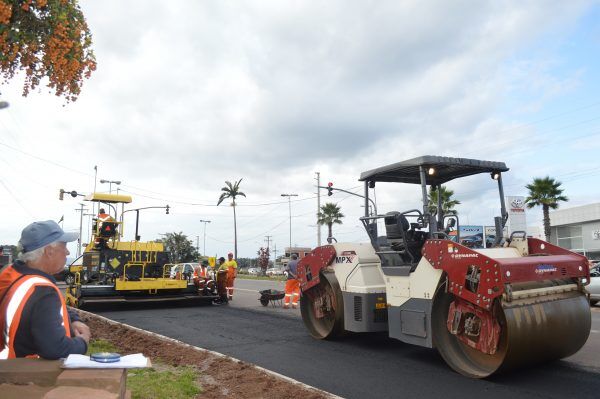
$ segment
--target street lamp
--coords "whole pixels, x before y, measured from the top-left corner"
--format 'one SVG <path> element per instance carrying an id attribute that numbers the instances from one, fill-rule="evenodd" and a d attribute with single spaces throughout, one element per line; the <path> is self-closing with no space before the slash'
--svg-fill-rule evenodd
<path id="1" fill-rule="evenodd" d="M 204 229 L 203 246 L 203 256 L 206 256 L 206 224 L 212 222 L 209 220 L 198 220 L 202 223 L 204 223 Z"/>
<path id="2" fill-rule="evenodd" d="M 101 178 L 100 183 L 108 183 L 109 185 L 109 194 L 112 193 L 112 184 L 120 185 L 121 183 L 121 181 L 115 181 L 102 179 Z"/>
<path id="3" fill-rule="evenodd" d="M 289 238 L 289 247 L 290 255 L 291 257 L 292 245 L 292 228 L 291 209 L 291 197 L 296 197 L 299 195 L 297 194 L 281 194 L 282 197 L 286 197 L 288 198 L 289 212 L 289 231 L 290 229 Z"/>

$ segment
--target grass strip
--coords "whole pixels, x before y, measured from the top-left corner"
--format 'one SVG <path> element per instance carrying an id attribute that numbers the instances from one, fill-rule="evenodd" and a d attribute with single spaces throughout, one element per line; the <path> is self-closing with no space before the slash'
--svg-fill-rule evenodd
<path id="1" fill-rule="evenodd" d="M 202 390 L 197 382 L 200 374 L 194 366 L 176 367 L 157 362 L 153 360 L 154 367 L 145 369 L 132 369 L 128 370 L 127 379 L 127 388 L 132 392 L 132 399 L 188 399 L 195 398 Z M 87 354 L 102 352 L 119 352 L 119 349 L 109 341 L 102 339 L 94 339 L 90 341 Z"/>
<path id="2" fill-rule="evenodd" d="M 287 278 L 284 276 L 272 276 L 274 277 L 266 276 L 259 276 L 243 274 L 238 274 L 236 278 L 240 279 L 251 280 L 260 280 L 281 281 L 286 281 Z"/>

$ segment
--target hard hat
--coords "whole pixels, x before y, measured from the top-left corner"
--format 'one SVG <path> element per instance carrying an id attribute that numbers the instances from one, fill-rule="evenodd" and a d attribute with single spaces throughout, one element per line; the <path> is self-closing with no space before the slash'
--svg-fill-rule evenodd
<path id="1" fill-rule="evenodd" d="M 230 252 L 229 251 L 228 256 L 233 256 L 233 254 L 234 253 Z"/>

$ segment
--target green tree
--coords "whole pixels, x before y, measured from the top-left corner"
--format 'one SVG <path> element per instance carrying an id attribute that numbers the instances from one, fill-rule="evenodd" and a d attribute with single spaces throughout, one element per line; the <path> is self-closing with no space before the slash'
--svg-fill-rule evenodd
<path id="1" fill-rule="evenodd" d="M 177 233 L 166 233 L 163 238 L 157 241 L 164 243 L 165 251 L 169 253 L 171 262 L 173 263 L 190 262 L 199 259 L 199 254 L 193 243 L 186 235 L 181 232 Z"/>
<path id="2" fill-rule="evenodd" d="M 441 186 L 439 192 L 431 188 L 428 195 L 429 201 L 428 207 L 430 213 L 435 214 L 437 211 L 438 198 L 438 194 L 441 193 L 442 205 L 442 210 L 445 215 L 450 211 L 455 211 L 454 207 L 460 204 L 460 201 L 453 199 L 454 191 L 446 188 L 445 186 Z"/>
<path id="3" fill-rule="evenodd" d="M 543 216 L 544 232 L 547 240 L 550 240 L 551 233 L 550 224 L 549 209 L 558 209 L 559 203 L 568 201 L 568 198 L 562 194 L 564 190 L 560 188 L 562 182 L 556 181 L 548 176 L 544 178 L 534 178 L 531 184 L 525 186 L 529 190 L 529 194 L 525 201 L 529 209 L 538 206 L 542 206 Z"/>
<path id="4" fill-rule="evenodd" d="M 269 266 L 270 251 L 269 248 L 267 248 L 261 247 L 257 253 L 258 255 L 257 263 L 261 269 L 261 274 L 266 276 L 266 272 Z"/>
<path id="5" fill-rule="evenodd" d="M 250 258 L 236 258 L 236 262 L 237 262 L 239 268 L 251 268 L 254 263 L 254 259 Z"/>
<path id="6" fill-rule="evenodd" d="M 228 181 L 224 181 L 226 186 L 221 188 L 222 193 L 221 194 L 218 201 L 217 206 L 221 204 L 225 199 L 230 198 L 232 199 L 231 207 L 233 207 L 234 221 L 234 258 L 237 259 L 237 235 L 236 212 L 236 197 L 241 196 L 246 197 L 245 193 L 239 191 L 239 187 L 242 180 L 241 178 L 239 181 L 232 183 Z"/>
<path id="7" fill-rule="evenodd" d="M 0 0 L 0 69 L 4 83 L 13 78 L 18 71 L 26 72 L 22 96 L 26 96 L 39 85 L 44 78 L 48 78 L 48 87 L 54 90 L 57 96 L 64 96 L 68 101 L 75 101 L 80 93 L 84 78 L 88 78 L 96 68 L 96 62 L 92 47 L 92 37 L 85 19 L 77 0 Z"/>
<path id="8" fill-rule="evenodd" d="M 341 220 L 344 216 L 341 212 L 341 208 L 337 204 L 333 203 L 327 203 L 322 206 L 320 211 L 318 214 L 318 218 L 317 223 L 320 225 L 328 225 L 328 242 L 331 242 L 332 234 L 332 228 L 333 224 L 342 224 Z"/>

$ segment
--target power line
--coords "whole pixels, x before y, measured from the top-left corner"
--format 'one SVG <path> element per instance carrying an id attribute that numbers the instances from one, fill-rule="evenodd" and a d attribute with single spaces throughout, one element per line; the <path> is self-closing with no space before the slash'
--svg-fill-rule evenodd
<path id="1" fill-rule="evenodd" d="M 0 184 L 2 184 L 2 185 L 9 194 L 22 209 L 33 219 L 34 218 L 30 211 L 23 205 L 23 201 L 19 200 L 14 194 L 8 187 L 4 182 L 3 180 L 0 180 Z"/>
<path id="2" fill-rule="evenodd" d="M 39 160 L 70 171 L 76 173 L 84 175 L 88 177 L 91 177 L 91 175 L 66 166 L 62 165 L 58 163 L 38 156 L 28 153 L 17 148 L 2 142 L 0 142 L 0 146 L 1 145 L 10 149 L 14 151 L 18 152 L 35 159 Z"/>

